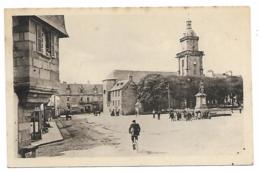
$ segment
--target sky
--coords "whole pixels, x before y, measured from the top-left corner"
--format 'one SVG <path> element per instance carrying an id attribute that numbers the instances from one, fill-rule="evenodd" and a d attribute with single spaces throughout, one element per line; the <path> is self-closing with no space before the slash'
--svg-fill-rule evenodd
<path id="1" fill-rule="evenodd" d="M 250 64 L 250 27 L 249 12 L 247 8 L 232 7 L 226 8 L 203 7 L 201 8 L 164 8 L 150 9 L 146 8 L 126 9 L 93 9 L 83 10 L 78 13 L 74 12 L 69 12 L 65 14 L 65 22 L 69 38 L 60 39 L 60 80 L 72 83 L 101 83 L 112 70 L 117 69 L 158 71 L 171 71 L 176 72 L 178 69 L 178 62 L 175 55 L 180 52 L 181 48 L 179 40 L 186 29 L 186 19 L 192 20 L 192 28 L 199 37 L 199 49 L 205 52 L 203 59 L 204 73 L 206 75 L 208 70 L 212 70 L 216 73 L 223 73 L 232 69 L 233 74 L 245 76 L 248 72 Z"/>

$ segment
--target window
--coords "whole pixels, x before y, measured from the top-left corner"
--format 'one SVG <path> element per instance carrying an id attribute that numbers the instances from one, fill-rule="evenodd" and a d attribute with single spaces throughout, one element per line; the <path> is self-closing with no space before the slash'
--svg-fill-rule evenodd
<path id="1" fill-rule="evenodd" d="M 54 38 L 55 40 L 54 32 L 50 31 L 46 29 L 43 29 L 40 25 L 36 25 L 36 50 L 46 56 L 55 58 L 56 54 L 55 55 L 55 51 Z"/>
<path id="2" fill-rule="evenodd" d="M 51 54 L 51 32 L 49 32 L 45 30 L 44 29 L 43 36 L 44 38 L 45 36 L 45 43 L 44 41 L 45 49 L 45 54 L 48 56 L 52 55 Z"/>
<path id="3" fill-rule="evenodd" d="M 111 99 L 111 92 L 108 92 L 107 101 L 109 101 L 110 103 Z"/>
<path id="4" fill-rule="evenodd" d="M 98 90 L 96 86 L 93 88 L 94 94 L 97 94 L 98 92 Z"/>
<path id="5" fill-rule="evenodd" d="M 70 101 L 70 97 L 67 97 L 67 101 Z"/>
<path id="6" fill-rule="evenodd" d="M 83 97 L 82 98 L 81 96 L 80 101 L 83 102 Z"/>
<path id="7" fill-rule="evenodd" d="M 87 102 L 88 104 L 90 100 L 88 96 L 87 98 Z"/>
<path id="8" fill-rule="evenodd" d="M 103 90 L 103 93 L 106 94 L 106 90 Z"/>
<path id="9" fill-rule="evenodd" d="M 195 60 L 193 64 L 194 65 L 194 69 L 193 74 L 196 75 L 197 74 L 196 69 L 197 67 L 196 66 L 197 64 Z"/>
<path id="10" fill-rule="evenodd" d="M 80 87 L 79 90 L 80 93 L 83 93 L 84 92 L 84 88 L 82 87 Z"/>
<path id="11" fill-rule="evenodd" d="M 66 90 L 67 94 L 71 94 L 70 84 L 69 86 L 68 84 Z"/>
<path id="12" fill-rule="evenodd" d="M 37 38 L 36 43 L 36 48 L 38 52 L 42 52 L 42 28 L 38 25 L 36 25 L 36 40 Z"/>

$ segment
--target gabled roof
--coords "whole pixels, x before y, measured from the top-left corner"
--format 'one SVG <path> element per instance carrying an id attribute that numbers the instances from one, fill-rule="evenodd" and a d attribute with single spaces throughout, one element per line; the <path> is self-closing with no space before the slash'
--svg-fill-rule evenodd
<path id="1" fill-rule="evenodd" d="M 129 74 L 130 74 L 133 76 L 133 80 L 136 84 L 137 83 L 143 78 L 147 75 L 150 74 L 159 74 L 165 76 L 178 75 L 178 73 L 176 72 L 159 71 L 144 71 L 128 70 L 113 70 L 106 78 L 105 80 L 110 79 L 117 79 L 117 81 L 124 80 L 128 78 Z"/>
<path id="2" fill-rule="evenodd" d="M 37 15 L 36 17 L 45 22 L 56 29 L 57 30 L 61 33 L 62 37 L 68 37 L 68 34 L 65 27 L 64 15 Z"/>
<path id="3" fill-rule="evenodd" d="M 128 80 L 123 80 L 119 81 L 114 85 L 110 91 L 120 90 L 124 88 L 130 81 Z"/>

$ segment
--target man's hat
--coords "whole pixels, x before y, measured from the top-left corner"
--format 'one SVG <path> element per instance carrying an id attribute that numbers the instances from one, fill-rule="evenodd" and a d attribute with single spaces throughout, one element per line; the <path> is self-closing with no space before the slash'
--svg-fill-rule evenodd
<path id="1" fill-rule="evenodd" d="M 131 121 L 135 123 L 136 121 L 135 120 Z"/>

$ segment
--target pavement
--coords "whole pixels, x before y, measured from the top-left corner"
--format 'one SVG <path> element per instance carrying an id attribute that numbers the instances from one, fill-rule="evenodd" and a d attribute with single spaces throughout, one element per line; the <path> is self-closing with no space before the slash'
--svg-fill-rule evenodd
<path id="1" fill-rule="evenodd" d="M 63 138 L 60 131 L 59 130 L 55 122 L 56 121 L 50 121 L 49 123 L 51 127 L 48 129 L 48 133 L 42 134 L 42 139 L 31 143 L 32 146 L 40 146 L 45 145 L 47 144 L 56 142 L 64 140 L 63 139 Z"/>
<path id="2" fill-rule="evenodd" d="M 160 120 L 152 118 L 152 115 L 128 116 L 124 116 L 112 117 L 108 115 L 95 116 L 87 114 L 74 115 L 72 121 L 62 121 L 63 127 L 60 131 L 64 134 L 64 139 L 62 142 L 41 146 L 39 156 L 87 157 L 110 156 L 143 156 L 152 155 L 161 156 L 170 155 L 174 156 L 185 155 L 232 155 L 242 151 L 244 147 L 243 136 L 243 114 L 235 113 L 232 116 L 218 117 L 210 119 L 200 120 L 171 122 L 166 114 L 161 116 Z M 139 148 L 138 152 L 133 150 L 128 129 L 130 124 L 133 119 L 137 120 L 141 127 L 141 131 L 138 144 Z"/>

